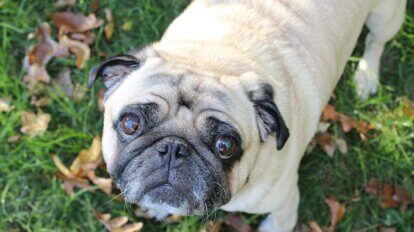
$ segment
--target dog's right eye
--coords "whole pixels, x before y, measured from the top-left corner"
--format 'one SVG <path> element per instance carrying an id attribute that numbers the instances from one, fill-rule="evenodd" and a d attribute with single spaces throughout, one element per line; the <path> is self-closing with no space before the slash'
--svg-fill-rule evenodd
<path id="1" fill-rule="evenodd" d="M 139 131 L 141 127 L 140 119 L 137 115 L 133 114 L 127 114 L 123 116 L 120 122 L 120 128 L 124 134 L 128 135 L 132 135 Z"/>

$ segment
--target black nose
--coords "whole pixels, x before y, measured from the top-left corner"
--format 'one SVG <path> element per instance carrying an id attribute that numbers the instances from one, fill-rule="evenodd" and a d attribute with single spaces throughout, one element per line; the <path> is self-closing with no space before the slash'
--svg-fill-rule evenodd
<path id="1" fill-rule="evenodd" d="M 164 141 L 157 145 L 155 149 L 161 156 L 171 158 L 177 159 L 186 156 L 188 156 L 190 153 L 186 144 L 182 141 L 180 141 L 176 139 L 169 139 L 165 141 Z"/>

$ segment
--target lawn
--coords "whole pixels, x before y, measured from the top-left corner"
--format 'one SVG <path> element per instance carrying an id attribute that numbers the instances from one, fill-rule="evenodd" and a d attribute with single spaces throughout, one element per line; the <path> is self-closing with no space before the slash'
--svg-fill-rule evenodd
<path id="1" fill-rule="evenodd" d="M 207 220 L 218 220 L 227 216 L 224 212 L 218 211 L 210 218 L 186 217 L 178 223 L 157 223 L 134 216 L 134 206 L 115 200 L 95 187 L 93 192 L 83 189 L 76 189 L 74 195 L 69 197 L 62 186 L 63 181 L 54 175 L 58 171 L 50 155 L 57 154 L 67 166 L 81 150 L 89 147 L 94 137 L 102 133 L 102 113 L 98 111 L 97 94 L 102 85 L 88 91 L 82 100 L 74 101 L 63 95 L 50 90 L 45 93 L 51 100 L 47 106 L 41 107 L 42 111 L 51 115 L 51 121 L 44 135 L 33 137 L 22 135 L 17 142 L 8 142 L 9 138 L 19 134 L 22 126 L 21 112 L 28 111 L 38 112 L 39 108 L 31 104 L 31 95 L 23 81 L 25 72 L 22 68 L 22 61 L 29 46 L 35 44 L 34 39 L 28 39 L 28 34 L 33 33 L 44 20 L 52 25 L 52 36 L 58 32 L 51 22 L 51 13 L 63 10 L 54 6 L 53 1 L 0 0 L 0 98 L 11 97 L 11 103 L 15 108 L 9 112 L 0 112 L 0 210 L 0 231 L 101 231 L 104 227 L 95 217 L 93 209 L 117 216 L 128 216 L 131 221 L 144 221 L 143 231 L 199 231 Z M 339 123 L 333 121 L 328 131 L 336 138 L 343 138 L 349 147 L 345 155 L 337 150 L 331 158 L 318 146 L 304 156 L 299 172 L 301 197 L 298 223 L 305 223 L 313 220 L 323 227 L 330 224 L 330 213 L 324 199 L 330 195 L 346 205 L 346 214 L 337 227 L 337 231 L 377 231 L 379 227 L 390 227 L 402 231 L 414 231 L 414 205 L 382 209 L 378 197 L 365 193 L 364 186 L 372 177 L 383 183 L 391 183 L 402 187 L 414 196 L 414 115 L 407 112 L 407 105 L 414 100 L 414 0 L 409 0 L 404 26 L 395 38 L 387 44 L 382 61 L 380 90 L 378 94 L 366 101 L 361 101 L 357 98 L 351 78 L 363 49 L 364 31 L 331 101 L 338 111 L 358 120 L 366 121 L 376 129 L 369 131 L 366 139 L 362 139 L 356 129 L 344 134 Z M 105 39 L 103 26 L 95 29 L 95 39 L 90 58 L 83 69 L 77 69 L 73 55 L 65 58 L 53 58 L 46 67 L 53 80 L 62 67 L 71 67 L 73 82 L 86 85 L 88 71 L 106 55 L 118 54 L 159 39 L 169 23 L 189 2 L 184 0 L 126 0 L 122 1 L 101 0 L 96 16 L 105 19 L 104 7 L 111 9 L 114 15 L 115 29 L 113 36 L 109 41 Z M 91 1 L 79 0 L 71 10 L 87 15 L 93 11 Z M 252 215 L 242 215 L 255 228 L 263 216 Z M 223 226 L 222 231 L 228 231 L 227 227 Z"/>

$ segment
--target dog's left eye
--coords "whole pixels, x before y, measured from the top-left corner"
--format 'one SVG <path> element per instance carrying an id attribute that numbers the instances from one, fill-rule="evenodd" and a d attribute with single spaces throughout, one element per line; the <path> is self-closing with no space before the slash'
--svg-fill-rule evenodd
<path id="1" fill-rule="evenodd" d="M 123 116 L 120 122 L 120 127 L 123 133 L 127 135 L 132 135 L 137 132 L 136 131 L 140 130 L 141 126 L 140 120 L 138 116 L 134 114 L 128 114 Z"/>
<path id="2" fill-rule="evenodd" d="M 218 153 L 222 159 L 228 159 L 230 158 L 238 152 L 238 148 L 236 139 L 230 136 L 220 136 L 216 139 L 215 146 L 216 152 L 218 152 Z"/>

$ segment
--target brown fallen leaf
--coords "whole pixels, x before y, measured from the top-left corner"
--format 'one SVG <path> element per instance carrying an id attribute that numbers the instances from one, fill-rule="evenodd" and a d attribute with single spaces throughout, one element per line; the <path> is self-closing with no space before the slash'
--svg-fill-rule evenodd
<path id="1" fill-rule="evenodd" d="M 43 135 L 47 129 L 49 124 L 51 120 L 51 116 L 50 115 L 39 110 L 37 114 L 34 113 L 29 111 L 25 111 L 21 113 L 22 122 L 22 126 L 20 130 L 23 134 L 26 134 L 32 137 Z"/>
<path id="2" fill-rule="evenodd" d="M 414 118 L 414 102 L 411 101 L 407 98 L 403 98 L 401 101 L 402 110 L 403 114 L 407 116 L 408 117 Z"/>
<path id="3" fill-rule="evenodd" d="M 406 189 L 401 186 L 390 184 L 392 183 L 381 183 L 375 178 L 371 178 L 368 183 L 364 185 L 364 191 L 368 194 L 379 197 L 381 207 L 384 209 L 390 208 L 394 208 L 400 206 L 404 209 L 410 204 L 412 203 L 412 196 L 410 192 Z"/>
<path id="4" fill-rule="evenodd" d="M 46 70 L 46 66 L 49 61 L 54 57 L 63 57 L 67 56 L 68 52 L 67 48 L 59 44 L 50 37 L 51 29 L 48 23 L 44 23 L 38 28 L 35 36 L 39 44 L 29 47 L 23 62 L 24 64 L 24 69 L 27 70 L 27 74 L 25 75 L 23 81 L 28 85 L 30 93 L 35 93 L 36 86 L 38 82 L 42 82 L 48 84 L 50 81 L 50 77 Z"/>
<path id="5" fill-rule="evenodd" d="M 381 226 L 380 228 L 379 226 L 378 232 L 397 232 L 396 228 L 390 227 L 385 227 Z"/>
<path id="6" fill-rule="evenodd" d="M 332 135 L 327 132 L 320 132 L 315 135 L 315 140 L 321 148 L 321 149 L 325 151 L 325 152 L 329 157 L 333 157 L 335 150 L 335 143 L 333 139 Z"/>
<path id="7" fill-rule="evenodd" d="M 11 98 L 9 97 L 5 98 L 0 98 L 0 112 L 9 112 L 15 109 L 15 106 L 13 105 L 11 105 Z"/>
<path id="8" fill-rule="evenodd" d="M 70 39 L 66 36 L 62 36 L 59 41 L 64 46 L 68 47 L 72 53 L 74 53 L 77 57 L 77 59 L 76 64 L 78 69 L 82 69 L 85 66 L 86 62 L 90 57 L 90 47 L 85 44 L 79 41 Z"/>
<path id="9" fill-rule="evenodd" d="M 342 138 L 338 138 L 336 141 L 337 146 L 339 150 L 342 154 L 346 154 L 348 151 L 348 149 L 346 141 Z"/>
<path id="10" fill-rule="evenodd" d="M 104 29 L 105 34 L 105 38 L 108 40 L 110 40 L 114 31 L 114 27 L 115 27 L 113 16 L 111 10 L 107 8 L 104 9 L 107 23 Z"/>
<path id="11" fill-rule="evenodd" d="M 231 214 L 228 214 L 225 222 L 233 231 L 238 232 L 252 232 L 253 230 L 253 229 L 246 221 L 242 216 L 237 215 L 233 213 L 229 213 Z"/>
<path id="12" fill-rule="evenodd" d="M 222 223 L 223 225 L 223 220 L 219 219 L 215 221 L 216 222 L 210 220 L 201 228 L 200 232 L 219 232 L 221 231 Z"/>
<path id="13" fill-rule="evenodd" d="M 88 179 L 90 180 L 104 192 L 108 195 L 109 195 L 112 193 L 113 183 L 111 178 L 108 178 L 96 177 L 95 173 L 91 171 L 87 175 Z"/>
<path id="14" fill-rule="evenodd" d="M 31 98 L 31 103 L 30 101 L 31 105 L 33 105 L 39 107 L 43 107 L 48 106 L 51 100 L 49 97 L 38 97 L 33 95 Z"/>
<path id="15" fill-rule="evenodd" d="M 80 41 L 89 45 L 92 45 L 94 43 L 95 35 L 94 33 L 90 31 L 87 31 L 83 33 L 73 33 L 69 34 L 69 36 L 71 39 Z"/>
<path id="16" fill-rule="evenodd" d="M 74 174 L 76 176 L 81 177 L 85 176 L 90 172 L 95 170 L 98 166 L 100 164 L 104 161 L 102 161 L 101 145 L 101 141 L 100 137 L 95 137 L 93 140 L 92 145 L 87 149 L 80 151 L 78 155 L 72 163 L 70 167 L 70 172 Z"/>
<path id="17" fill-rule="evenodd" d="M 102 25 L 103 21 L 103 20 L 99 19 L 98 20 L 94 14 L 91 14 L 87 16 L 86 16 L 80 13 L 66 12 L 56 12 L 51 16 L 52 20 L 54 23 L 59 29 L 59 34 L 63 34 L 68 32 L 77 33 L 88 31 L 92 29 L 96 28 Z"/>
<path id="18" fill-rule="evenodd" d="M 339 202 L 333 197 L 329 197 L 324 200 L 329 207 L 331 218 L 331 223 L 328 229 L 328 231 L 334 231 L 336 225 L 341 221 L 345 214 L 346 209 L 345 204 L 342 204 Z"/>
<path id="19" fill-rule="evenodd" d="M 76 2 L 76 0 L 57 0 L 54 5 L 57 7 L 73 6 Z"/>
<path id="20" fill-rule="evenodd" d="M 311 221 L 307 224 L 309 224 L 309 228 L 310 227 L 312 232 L 323 232 L 323 231 L 319 225 L 316 221 Z"/>
<path id="21" fill-rule="evenodd" d="M 104 225 L 106 229 L 112 232 L 134 232 L 139 231 L 143 228 L 143 224 L 142 222 L 134 223 L 128 223 L 128 217 L 124 216 L 122 216 L 114 218 L 109 214 L 103 214 L 95 210 L 94 211 L 95 217 Z"/>

